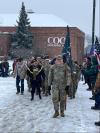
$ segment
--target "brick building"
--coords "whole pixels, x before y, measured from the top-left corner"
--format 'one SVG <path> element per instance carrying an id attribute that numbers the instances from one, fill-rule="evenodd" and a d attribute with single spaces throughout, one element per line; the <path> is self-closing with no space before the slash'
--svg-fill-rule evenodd
<path id="1" fill-rule="evenodd" d="M 33 39 L 33 50 L 35 54 L 40 55 L 48 55 L 51 57 L 52 57 L 61 53 L 65 40 L 67 28 L 66 28 L 68 24 L 66 24 L 66 22 L 59 18 L 53 15 L 43 14 L 29 14 L 29 18 L 31 23 L 31 30 L 33 34 L 34 38 Z M 9 50 L 9 47 L 11 39 L 10 39 L 12 31 L 13 32 L 15 32 L 15 27 L 17 16 L 16 14 L 6 14 L 4 15 L 0 14 L 0 56 L 7 55 Z M 71 42 L 72 56 L 74 60 L 79 62 L 80 63 L 81 63 L 83 59 L 84 49 L 84 43 L 85 35 L 81 30 L 76 27 L 71 27 L 69 24 L 70 28 Z"/>

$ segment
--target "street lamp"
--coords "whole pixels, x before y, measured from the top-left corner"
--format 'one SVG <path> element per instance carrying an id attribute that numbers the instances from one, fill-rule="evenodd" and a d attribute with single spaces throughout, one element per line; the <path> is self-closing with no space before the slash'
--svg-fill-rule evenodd
<path id="1" fill-rule="evenodd" d="M 92 48 L 94 44 L 95 29 L 95 12 L 96 4 L 96 0 L 93 0 L 93 14 L 92 27 Z"/>
<path id="2" fill-rule="evenodd" d="M 99 1 L 99 43 L 100 41 L 100 0 Z"/>

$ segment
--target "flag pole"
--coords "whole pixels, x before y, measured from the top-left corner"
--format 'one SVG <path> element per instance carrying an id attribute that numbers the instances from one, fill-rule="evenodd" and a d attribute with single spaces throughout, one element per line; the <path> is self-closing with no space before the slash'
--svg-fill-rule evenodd
<path id="1" fill-rule="evenodd" d="M 92 26 L 92 48 L 94 44 L 95 31 L 95 12 L 96 4 L 96 0 L 93 0 L 93 13 Z"/>
<path id="2" fill-rule="evenodd" d="M 100 0 L 99 1 L 99 44 L 100 42 Z"/>

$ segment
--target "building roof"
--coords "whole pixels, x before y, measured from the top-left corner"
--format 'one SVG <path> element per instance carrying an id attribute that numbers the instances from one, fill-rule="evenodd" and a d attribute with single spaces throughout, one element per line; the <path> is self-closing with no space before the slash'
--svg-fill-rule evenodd
<path id="1" fill-rule="evenodd" d="M 66 27 L 68 24 L 62 19 L 54 15 L 50 14 L 38 14 L 34 13 L 32 14 L 28 14 L 28 18 L 30 19 L 31 25 L 33 27 Z M 0 14 L 0 27 L 11 27 L 17 25 L 16 20 L 18 20 L 19 14 Z"/>

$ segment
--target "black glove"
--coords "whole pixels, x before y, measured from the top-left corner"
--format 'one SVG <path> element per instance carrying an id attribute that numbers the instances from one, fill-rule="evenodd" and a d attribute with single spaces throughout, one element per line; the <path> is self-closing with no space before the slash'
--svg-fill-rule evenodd
<path id="1" fill-rule="evenodd" d="M 69 86 L 66 86 L 65 88 L 66 94 L 69 94 Z"/>

